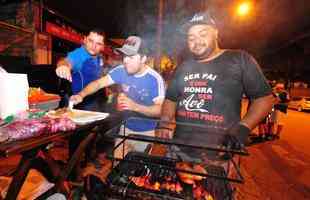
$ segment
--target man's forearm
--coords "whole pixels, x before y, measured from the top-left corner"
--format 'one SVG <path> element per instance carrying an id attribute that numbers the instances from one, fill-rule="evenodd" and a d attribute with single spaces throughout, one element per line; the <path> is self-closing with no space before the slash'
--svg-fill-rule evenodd
<path id="1" fill-rule="evenodd" d="M 78 95 L 82 97 L 83 98 L 84 98 L 89 95 L 94 93 L 100 89 L 101 89 L 100 85 L 99 80 L 95 80 L 97 81 L 94 81 L 88 84 L 83 90 L 78 93 Z"/>
<path id="2" fill-rule="evenodd" d="M 108 86 L 112 84 L 114 84 L 109 81 L 109 77 L 107 75 L 102 77 L 101 78 L 94 81 L 93 81 L 86 86 L 83 90 L 77 94 L 83 98 L 98 91 L 100 89 Z"/>
<path id="3" fill-rule="evenodd" d="M 176 106 L 176 102 L 166 99 L 165 99 L 163 104 L 162 107 L 161 117 L 161 121 L 170 122 L 175 122 Z M 163 122 L 158 126 L 162 126 L 168 128 L 174 129 L 175 125 L 174 123 L 163 123 Z"/>
<path id="4" fill-rule="evenodd" d="M 162 108 L 161 119 L 165 121 L 173 121 L 175 120 L 176 106 L 176 102 L 166 99 L 165 99 L 163 103 Z"/>
<path id="5" fill-rule="evenodd" d="M 161 104 L 157 104 L 150 106 L 146 106 L 138 104 L 135 107 L 134 111 L 145 115 L 151 117 L 159 117 L 161 113 Z"/>
<path id="6" fill-rule="evenodd" d="M 272 110 L 272 106 L 273 106 L 276 100 L 274 96 L 272 95 L 268 95 L 268 96 L 257 98 L 259 99 L 256 99 L 252 102 L 248 111 L 240 123 L 241 123 L 251 129 L 255 128 L 260 121 L 265 117 L 266 117 L 271 110 Z"/>

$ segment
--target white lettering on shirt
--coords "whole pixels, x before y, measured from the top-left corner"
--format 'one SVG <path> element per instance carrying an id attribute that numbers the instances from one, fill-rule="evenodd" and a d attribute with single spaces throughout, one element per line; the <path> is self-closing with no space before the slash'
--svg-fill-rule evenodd
<path id="1" fill-rule="evenodd" d="M 183 104 L 185 108 L 187 111 L 193 111 L 208 112 L 208 110 L 201 108 L 205 105 L 206 101 L 203 99 L 195 100 L 194 98 L 195 94 L 192 94 L 182 101 L 180 103 L 181 107 Z"/>
<path id="2" fill-rule="evenodd" d="M 184 93 L 200 93 L 209 94 L 213 94 L 213 92 L 212 88 L 208 87 L 210 88 L 202 87 L 185 87 L 184 89 Z"/>
<path id="3" fill-rule="evenodd" d="M 202 74 L 196 73 L 195 74 L 191 74 L 187 75 L 184 77 L 184 81 L 194 80 L 197 79 L 210 80 L 215 81 L 217 77 L 216 75 L 207 73 Z"/>

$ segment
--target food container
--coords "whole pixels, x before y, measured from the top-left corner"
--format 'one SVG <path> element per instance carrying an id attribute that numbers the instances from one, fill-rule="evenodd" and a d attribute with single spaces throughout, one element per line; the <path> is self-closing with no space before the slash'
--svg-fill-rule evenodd
<path id="1" fill-rule="evenodd" d="M 30 88 L 28 92 L 28 98 L 29 108 L 32 109 L 38 109 L 48 111 L 48 110 L 52 110 L 58 108 L 59 104 L 59 103 L 61 99 L 59 95 L 55 94 L 48 93 L 43 90 L 40 88 Z"/>
<path id="2" fill-rule="evenodd" d="M 42 101 L 34 103 L 29 103 L 29 108 L 32 109 L 37 109 L 49 111 L 47 110 L 53 110 L 57 108 L 58 108 L 60 100 L 60 97 L 59 99 L 55 99 L 44 101 Z"/>

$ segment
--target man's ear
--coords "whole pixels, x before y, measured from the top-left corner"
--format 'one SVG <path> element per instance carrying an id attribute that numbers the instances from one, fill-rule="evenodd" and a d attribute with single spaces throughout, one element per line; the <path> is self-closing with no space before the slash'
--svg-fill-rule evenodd
<path id="1" fill-rule="evenodd" d="M 216 28 L 215 32 L 215 36 L 217 40 L 218 38 L 218 30 Z"/>
<path id="2" fill-rule="evenodd" d="M 84 44 L 86 44 L 87 40 L 87 36 L 84 36 L 83 43 Z"/>
<path id="3" fill-rule="evenodd" d="M 145 55 L 141 55 L 142 57 L 141 58 L 141 62 L 144 63 L 146 62 L 147 58 L 147 56 Z"/>

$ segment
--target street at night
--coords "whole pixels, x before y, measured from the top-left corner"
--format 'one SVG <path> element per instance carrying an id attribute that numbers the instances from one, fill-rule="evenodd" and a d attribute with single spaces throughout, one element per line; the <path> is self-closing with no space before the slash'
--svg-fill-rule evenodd
<path id="1" fill-rule="evenodd" d="M 243 172 L 246 180 L 244 185 L 241 185 L 237 200 L 238 199 L 254 200 L 256 199 L 285 200 L 298 199 L 309 199 L 310 195 L 310 144 L 309 135 L 310 125 L 309 121 L 310 117 L 310 113 L 304 112 L 300 112 L 293 110 L 288 110 L 288 114 L 283 120 L 285 126 L 279 140 L 275 140 L 252 145 L 248 149 L 250 153 L 250 156 L 243 160 L 242 165 Z"/>

